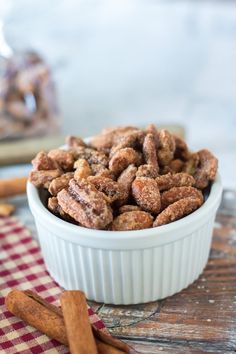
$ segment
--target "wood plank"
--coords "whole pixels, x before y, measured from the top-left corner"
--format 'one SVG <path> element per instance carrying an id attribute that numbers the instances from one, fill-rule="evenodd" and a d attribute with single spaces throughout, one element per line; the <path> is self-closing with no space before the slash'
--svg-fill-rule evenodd
<path id="1" fill-rule="evenodd" d="M 64 144 L 65 138 L 64 136 L 49 136 L 43 137 L 35 138 L 0 142 L 0 165 L 6 165 L 30 162 L 35 155 L 41 150 L 48 151 L 51 149 L 56 148 Z M 170 124 L 171 125 L 159 126 L 160 128 L 164 128 L 169 130 L 173 133 L 183 138 L 185 134 L 184 128 L 180 125 Z"/>
<path id="2" fill-rule="evenodd" d="M 27 139 L 8 142 L 0 142 L 0 165 L 6 165 L 24 163 L 30 162 L 35 155 L 41 150 L 48 151 L 51 149 L 56 148 L 64 144 L 64 137 L 60 136 L 53 136 L 49 137 L 44 137 L 31 139 Z"/>
<path id="3" fill-rule="evenodd" d="M 110 329 L 111 333 L 125 340 L 139 353 L 235 353 L 236 347 L 236 207 L 236 191 L 225 191 L 221 205 L 217 215 L 212 246 L 209 261 L 203 273 L 198 280 L 180 293 L 161 301 L 131 306 L 119 306 L 92 304 L 94 308 Z"/>

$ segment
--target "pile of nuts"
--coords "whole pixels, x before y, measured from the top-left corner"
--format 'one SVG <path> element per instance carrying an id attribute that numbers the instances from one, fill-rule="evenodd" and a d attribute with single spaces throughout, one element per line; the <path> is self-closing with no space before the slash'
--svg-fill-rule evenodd
<path id="1" fill-rule="evenodd" d="M 71 136 L 67 138 L 67 150 L 58 149 L 52 150 L 48 153 L 39 152 L 32 162 L 33 166 L 29 179 L 36 187 L 47 189 L 49 193 L 48 208 L 52 213 L 67 221 L 87 228 L 118 231 L 137 230 L 161 226 L 179 219 L 191 213 L 200 207 L 204 203 L 203 191 L 215 178 L 217 171 L 218 161 L 210 151 L 204 149 L 194 153 L 190 152 L 185 142 L 165 129 L 158 130 L 155 125 L 150 125 L 143 129 L 128 126 L 105 129 L 100 135 L 96 136 L 87 144 L 80 138 Z"/>
<path id="2" fill-rule="evenodd" d="M 1 67 L 0 78 L 0 139 L 28 137 L 33 136 L 54 133 L 58 131 L 58 112 L 55 88 L 50 70 L 48 66 L 42 58 L 36 52 L 26 51 L 27 52 L 16 53 L 9 59 L 4 60 Z"/>

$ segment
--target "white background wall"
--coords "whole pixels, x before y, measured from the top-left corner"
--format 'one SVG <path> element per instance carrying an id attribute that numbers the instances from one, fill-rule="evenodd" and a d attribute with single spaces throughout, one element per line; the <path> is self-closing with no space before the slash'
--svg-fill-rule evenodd
<path id="1" fill-rule="evenodd" d="M 68 133 L 76 133 L 84 136 L 93 134 L 104 126 L 122 124 L 145 124 L 150 122 L 183 124 L 186 128 L 188 140 L 193 149 L 208 147 L 218 155 L 224 184 L 236 188 L 236 141 L 235 137 L 236 125 L 236 1 L 196 1 L 92 0 L 33 0 L 19 0 L 15 1 L 1 0 L 4 17 L 6 25 L 5 29 L 8 41 L 16 48 L 31 46 L 41 52 L 54 69 L 55 78 L 57 82 L 63 119 L 63 132 Z"/>

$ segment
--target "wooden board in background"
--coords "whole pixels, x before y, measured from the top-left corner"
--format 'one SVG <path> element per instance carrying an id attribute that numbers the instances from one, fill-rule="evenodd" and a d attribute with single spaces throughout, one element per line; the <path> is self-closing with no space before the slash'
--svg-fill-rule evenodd
<path id="1" fill-rule="evenodd" d="M 26 163 L 30 162 L 37 153 L 42 150 L 48 151 L 51 149 L 56 148 L 64 144 L 65 138 L 64 136 L 54 136 L 50 137 L 44 137 L 28 139 L 14 141 L 2 142 L 0 144 L 0 166 L 6 165 L 10 165 L 22 163 Z M 184 127 L 177 125 L 167 125 L 164 127 L 179 136 L 184 137 Z M 163 128 L 163 125 L 158 127 Z"/>
<path id="2" fill-rule="evenodd" d="M 4 142 L 0 143 L 0 165 L 10 165 L 22 163 L 26 163 L 30 162 L 35 155 L 41 150 L 47 151 L 51 149 L 55 148 L 64 144 L 64 137 L 60 136 L 53 137 L 44 137 L 31 139 L 27 139 L 8 142 Z"/>

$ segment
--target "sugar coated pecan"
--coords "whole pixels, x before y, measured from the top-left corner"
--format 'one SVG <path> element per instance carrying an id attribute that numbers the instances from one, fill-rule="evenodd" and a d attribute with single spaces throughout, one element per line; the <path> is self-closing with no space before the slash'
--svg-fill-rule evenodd
<path id="1" fill-rule="evenodd" d="M 143 153 L 146 164 L 154 167 L 152 168 L 158 172 L 159 170 L 159 166 L 157 161 L 157 157 L 155 140 L 153 134 L 150 134 L 150 133 L 146 135 L 143 144 Z"/>
<path id="2" fill-rule="evenodd" d="M 159 174 L 157 169 L 152 165 L 145 164 L 140 166 L 139 165 L 136 175 L 136 177 L 141 177 L 156 178 Z"/>
<path id="3" fill-rule="evenodd" d="M 48 199 L 48 209 L 55 215 L 59 216 L 66 221 L 71 222 L 75 221 L 69 216 L 69 215 L 65 213 L 59 204 L 58 201 L 57 197 L 52 197 Z"/>
<path id="4" fill-rule="evenodd" d="M 115 180 L 115 176 L 114 173 L 107 168 L 100 164 L 91 164 L 90 167 L 92 171 L 92 175 L 100 176 L 102 177 L 106 177 Z"/>
<path id="5" fill-rule="evenodd" d="M 167 165 L 161 167 L 160 170 L 160 174 L 163 175 L 168 173 L 172 173 L 172 174 L 180 172 L 183 170 L 184 170 L 185 164 L 182 160 L 178 159 L 174 159 Z"/>
<path id="6" fill-rule="evenodd" d="M 129 205 L 128 204 L 121 206 L 119 209 L 119 214 L 121 214 L 127 212 L 135 211 L 139 211 L 142 209 L 136 205 Z"/>
<path id="7" fill-rule="evenodd" d="M 92 174 L 92 171 L 90 166 L 88 162 L 84 159 L 79 159 L 75 161 L 74 166 L 75 170 L 74 175 L 75 180 L 77 180 L 85 178 L 85 179 Z"/>
<path id="8" fill-rule="evenodd" d="M 156 183 L 154 179 L 142 177 L 137 177 L 132 184 L 132 194 L 136 202 L 143 210 L 156 214 L 158 214 L 161 208 L 161 199 L 159 190 Z"/>
<path id="9" fill-rule="evenodd" d="M 139 165 L 141 164 L 141 160 L 140 153 L 139 153 L 132 148 L 123 148 L 116 152 L 110 160 L 109 163 L 109 168 L 114 174 L 118 175 L 130 165 L 130 164 Z"/>
<path id="10" fill-rule="evenodd" d="M 115 142 L 116 143 L 119 139 L 119 138 L 130 132 L 138 130 L 137 128 L 131 126 L 128 126 L 124 127 L 119 127 L 104 129 L 101 134 L 100 134 L 96 136 L 91 139 L 90 145 L 95 148 L 102 151 L 109 152 L 109 151 Z"/>
<path id="11" fill-rule="evenodd" d="M 176 159 L 180 159 L 186 161 L 189 159 L 190 153 L 188 149 L 187 145 L 184 140 L 179 137 L 175 135 L 173 135 L 175 142 L 175 149 L 174 156 Z"/>
<path id="12" fill-rule="evenodd" d="M 57 209 L 61 208 L 58 203 L 58 201 L 57 197 L 50 197 L 48 200 L 48 208 L 51 212 L 55 214 L 59 214 L 59 210 Z"/>
<path id="13" fill-rule="evenodd" d="M 154 222 L 153 227 L 155 227 L 167 224 L 177 220 L 191 213 L 197 209 L 201 204 L 201 202 L 199 198 L 188 197 L 179 200 L 170 205 L 159 214 L 156 218 Z"/>
<path id="14" fill-rule="evenodd" d="M 208 150 L 204 149 L 199 151 L 198 150 L 199 162 L 198 166 L 193 175 L 196 181 L 196 182 L 195 186 L 200 189 L 203 189 L 208 186 L 209 182 L 214 180 L 216 176 L 218 165 L 218 161 L 216 157 Z"/>
<path id="15" fill-rule="evenodd" d="M 117 182 L 112 180 L 112 179 L 100 176 L 90 176 L 89 178 L 88 176 L 88 181 L 95 185 L 95 186 L 99 191 L 104 193 L 105 194 L 107 198 L 106 198 L 109 203 L 112 203 L 117 200 L 123 200 L 127 198 L 128 194 L 126 188 L 121 185 L 121 184 Z"/>
<path id="16" fill-rule="evenodd" d="M 72 172 L 68 172 L 56 178 L 51 181 L 48 189 L 51 195 L 55 196 L 59 193 L 58 192 L 67 187 L 68 187 L 69 183 L 70 180 L 74 177 L 74 173 Z"/>
<path id="17" fill-rule="evenodd" d="M 80 147 L 78 146 L 86 147 L 86 143 L 79 137 L 73 136 L 67 136 L 65 142 L 68 146 L 73 148 L 74 147 Z"/>
<path id="18" fill-rule="evenodd" d="M 104 196 L 101 192 L 96 189 L 94 185 L 86 180 L 82 180 L 76 181 L 72 179 L 69 184 L 68 191 L 64 189 L 58 193 L 58 203 L 62 208 L 64 212 L 68 214 L 74 219 L 82 225 L 89 228 L 96 229 L 102 229 L 112 222 L 113 218 L 112 211 Z"/>
<path id="19" fill-rule="evenodd" d="M 168 165 L 173 158 L 174 157 L 175 147 L 175 141 L 171 133 L 168 131 L 164 129 L 161 129 L 159 135 L 160 147 L 158 150 L 158 161 L 162 166 L 167 165 Z"/>
<path id="20" fill-rule="evenodd" d="M 117 180 L 117 181 L 126 191 L 126 196 L 123 200 L 119 200 L 118 206 L 119 204 L 119 206 L 124 204 L 127 203 L 128 199 L 131 189 L 132 183 L 136 177 L 137 167 L 131 164 L 121 173 Z"/>
<path id="21" fill-rule="evenodd" d="M 192 175 L 194 174 L 199 164 L 199 160 L 200 160 L 198 153 L 192 153 L 191 155 L 190 153 L 189 159 L 185 162 L 183 170 L 185 172 Z"/>
<path id="22" fill-rule="evenodd" d="M 147 126 L 145 130 L 147 133 L 151 133 L 154 137 L 156 149 L 158 149 L 160 145 L 159 132 L 157 128 L 154 124 L 151 124 Z"/>
<path id="23" fill-rule="evenodd" d="M 169 165 L 170 171 L 174 173 L 177 173 L 182 171 L 184 167 L 184 162 L 180 159 L 175 159 L 171 161 Z"/>
<path id="24" fill-rule="evenodd" d="M 160 191 L 167 190 L 174 187 L 189 186 L 193 186 L 195 183 L 195 179 L 190 175 L 186 173 L 182 172 L 174 174 L 169 173 L 158 177 L 157 176 L 156 181 L 157 185 Z"/>
<path id="25" fill-rule="evenodd" d="M 55 149 L 47 153 L 40 151 L 32 162 L 33 169 L 29 177 L 30 181 L 37 187 L 48 189 L 48 209 L 62 218 L 89 228 L 109 230 L 113 229 L 130 230 L 150 227 L 152 215 L 156 217 L 155 226 L 170 222 L 186 215 L 202 205 L 204 201 L 202 190 L 206 187 L 215 179 L 217 170 L 217 159 L 206 149 L 191 153 L 183 139 L 176 136 L 164 129 L 159 129 L 152 124 L 143 129 L 129 126 L 104 129 L 101 134 L 91 139 L 91 143 L 86 143 L 79 137 L 71 136 L 66 139 L 67 150 Z M 140 217 L 144 215 L 144 226 L 140 224 Z M 118 216 L 112 226 L 113 216 Z"/>
<path id="26" fill-rule="evenodd" d="M 148 228 L 152 227 L 153 219 L 153 218 L 149 213 L 142 211 L 128 211 L 130 212 L 125 212 L 115 218 L 112 224 L 112 230 L 115 231 L 139 230 Z"/>
<path id="27" fill-rule="evenodd" d="M 60 176 L 61 175 L 61 171 L 59 170 L 54 170 L 36 171 L 32 170 L 29 175 L 29 180 L 34 186 L 38 187 L 42 187 L 48 189 L 50 184 L 52 180 Z"/>
<path id="28" fill-rule="evenodd" d="M 188 197 L 199 198 L 199 199 L 202 205 L 203 201 L 203 195 L 201 191 L 193 187 L 189 186 L 185 186 L 181 187 L 174 187 L 166 191 L 161 194 L 161 201 L 162 209 L 164 209 L 169 205 L 181 199 Z"/>
<path id="29" fill-rule="evenodd" d="M 137 168 L 132 164 L 131 164 L 124 170 L 123 171 L 118 178 L 117 181 L 129 191 L 130 191 L 132 183 L 134 180 L 136 176 Z"/>
<path id="30" fill-rule="evenodd" d="M 113 146 L 110 151 L 110 157 L 111 157 L 118 151 L 124 148 L 128 148 L 129 147 L 135 149 L 139 149 L 142 147 L 145 135 L 145 132 L 140 130 L 136 130 L 138 131 L 132 131 L 127 133 L 123 136 L 119 137 L 117 144 L 113 145 Z"/>
<path id="31" fill-rule="evenodd" d="M 84 159 L 90 164 L 99 164 L 105 166 L 103 167 L 107 167 L 108 163 L 108 159 L 106 155 L 102 152 L 101 151 L 97 151 L 91 148 L 79 146 L 79 147 L 72 149 L 72 151 L 76 160 L 80 159 Z"/>
<path id="32" fill-rule="evenodd" d="M 52 159 L 48 156 L 46 152 L 42 151 L 40 151 L 32 161 L 33 169 L 36 170 L 53 170 L 58 168 L 58 164 Z"/>
<path id="33" fill-rule="evenodd" d="M 64 171 L 68 171 L 72 170 L 74 162 L 74 157 L 72 152 L 60 149 L 54 149 L 50 151 L 49 151 L 48 155 L 52 160 L 56 161 L 59 165 Z"/>

